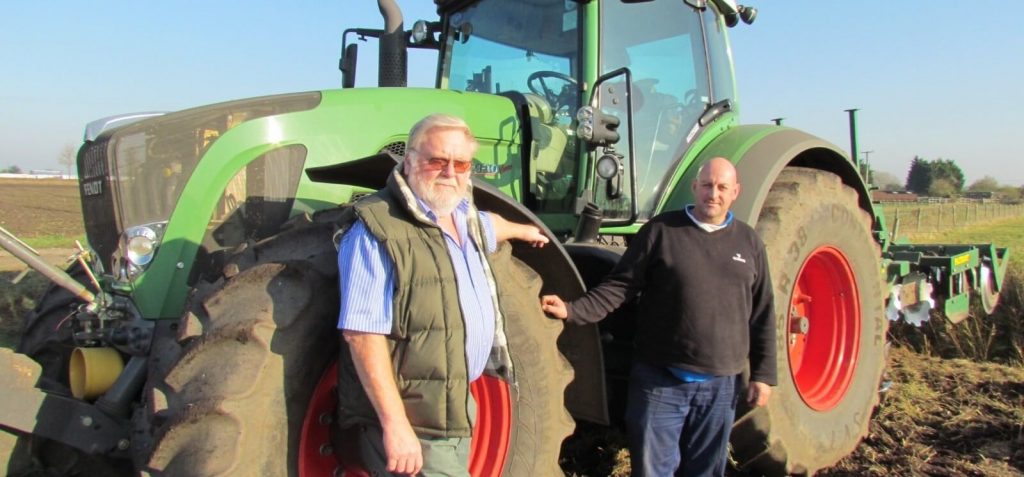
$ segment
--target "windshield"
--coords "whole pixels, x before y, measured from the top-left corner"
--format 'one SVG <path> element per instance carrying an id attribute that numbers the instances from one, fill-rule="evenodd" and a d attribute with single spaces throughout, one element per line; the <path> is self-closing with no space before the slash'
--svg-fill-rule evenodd
<path id="1" fill-rule="evenodd" d="M 570 208 L 575 189 L 575 142 L 572 136 L 572 116 L 579 106 L 578 65 L 579 37 L 577 27 L 580 13 L 575 2 L 568 0 L 533 0 L 518 2 L 483 0 L 465 9 L 450 14 L 446 38 L 447 60 L 442 77 L 443 86 L 455 90 L 493 94 L 522 93 L 529 108 L 532 141 L 529 160 L 530 192 L 537 202 L 539 211 L 564 211 Z"/>

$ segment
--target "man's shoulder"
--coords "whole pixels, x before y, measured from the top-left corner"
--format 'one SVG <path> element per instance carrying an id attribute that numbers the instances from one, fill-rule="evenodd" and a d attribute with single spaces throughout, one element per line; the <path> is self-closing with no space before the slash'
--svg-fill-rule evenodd
<path id="1" fill-rule="evenodd" d="M 687 213 L 683 210 L 670 210 L 658 214 L 649 220 L 646 225 L 653 227 L 680 226 L 681 225 L 693 225 L 693 221 L 689 217 Z"/>
<path id="2" fill-rule="evenodd" d="M 746 222 L 737 218 L 733 218 L 733 224 L 736 228 L 744 233 L 756 235 L 756 230 Z"/>
<path id="3" fill-rule="evenodd" d="M 358 198 L 352 203 L 352 207 L 359 209 L 362 209 L 375 206 L 382 203 L 385 207 L 391 205 L 390 194 L 387 193 L 386 189 L 382 189 L 373 193 L 362 196 Z"/>
<path id="4" fill-rule="evenodd" d="M 744 237 L 742 240 L 748 241 L 754 248 L 763 250 L 765 246 L 762 240 L 754 227 L 743 221 L 738 219 L 734 219 L 731 225 L 739 236 Z"/>

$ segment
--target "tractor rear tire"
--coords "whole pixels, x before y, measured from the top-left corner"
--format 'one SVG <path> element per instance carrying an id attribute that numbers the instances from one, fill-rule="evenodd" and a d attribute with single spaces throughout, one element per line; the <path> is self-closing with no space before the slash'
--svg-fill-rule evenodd
<path id="1" fill-rule="evenodd" d="M 858 205 L 858 194 L 833 173 L 792 166 L 782 171 L 768 194 L 756 227 L 766 246 L 774 289 L 777 326 L 778 384 L 765 408 L 739 409 L 731 438 L 732 458 L 740 471 L 769 475 L 809 474 L 832 465 L 850 453 L 867 433 L 872 412 L 879 400 L 878 387 L 886 363 L 885 352 L 887 321 L 883 312 L 882 280 L 879 248 L 872 234 L 872 217 Z"/>
<path id="2" fill-rule="evenodd" d="M 504 245 L 491 257 L 505 321 L 509 348 L 517 383 L 511 388 L 511 436 L 504 469 L 481 466 L 480 459 L 473 459 L 471 466 L 475 476 L 523 476 L 563 475 L 559 462 L 562 443 L 574 430 L 575 422 L 566 409 L 564 400 L 566 388 L 573 378 L 573 371 L 568 361 L 558 349 L 556 342 L 564 327 L 564 321 L 546 317 L 538 304 L 543 280 L 531 268 L 511 255 L 509 245 Z"/>
<path id="3" fill-rule="evenodd" d="M 194 294 L 191 306 L 179 324 L 179 342 L 167 344 L 153 356 L 171 355 L 169 362 L 155 364 L 145 395 L 145 410 L 140 427 L 151 439 L 138 454 L 149 456 L 139 466 L 151 472 L 168 475 L 310 475 L 337 465 L 332 459 L 323 465 L 324 456 L 347 454 L 344 450 L 331 450 L 329 442 L 311 443 L 317 427 L 330 422 L 329 415 L 319 415 L 318 392 L 332 373 L 326 372 L 338 357 L 336 252 L 332 248 L 330 223 L 318 223 L 280 234 L 254 246 L 249 258 L 228 260 L 238 273 Z M 572 431 L 572 421 L 563 405 L 564 391 L 573 374 L 555 344 L 562 323 L 545 318 L 538 305 L 539 279 L 525 265 L 495 265 L 495 272 L 512 273 L 498 278 L 502 305 L 519 308 L 526 289 L 535 321 L 524 323 L 521 309 L 506 316 L 518 387 L 511 387 L 513 423 L 506 429 L 509 452 L 500 458 L 507 475 L 554 475 L 561 441 Z M 501 475 L 503 468 L 488 468 L 488 461 L 475 467 L 477 475 Z"/>

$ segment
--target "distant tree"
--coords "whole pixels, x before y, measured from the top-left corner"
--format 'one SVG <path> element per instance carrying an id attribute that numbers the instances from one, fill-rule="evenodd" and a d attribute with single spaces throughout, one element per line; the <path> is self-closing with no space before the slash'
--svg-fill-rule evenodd
<path id="1" fill-rule="evenodd" d="M 72 175 L 70 171 L 75 164 L 76 160 L 76 149 L 74 145 L 70 143 L 66 143 L 63 147 L 58 157 L 58 160 L 60 164 L 65 166 L 68 176 Z"/>
<path id="2" fill-rule="evenodd" d="M 964 174 L 954 160 L 944 159 L 939 158 L 930 163 L 930 169 L 933 182 L 940 179 L 946 179 L 954 188 L 956 193 L 962 191 L 965 184 Z"/>
<path id="3" fill-rule="evenodd" d="M 933 180 L 928 192 L 928 195 L 935 197 L 952 197 L 957 195 L 959 191 L 954 183 L 953 183 L 948 179 L 941 178 Z"/>
<path id="4" fill-rule="evenodd" d="M 873 180 L 873 184 L 881 190 L 891 192 L 901 190 L 902 186 L 899 179 L 893 174 L 887 172 L 872 170 L 871 176 Z"/>
<path id="5" fill-rule="evenodd" d="M 1015 201 L 1019 200 L 1024 199 L 1024 187 L 1008 186 L 1000 186 L 996 191 L 998 194 L 1000 199 L 1004 200 Z"/>
<path id="6" fill-rule="evenodd" d="M 0 173 L 7 173 L 18 174 L 22 173 L 22 169 L 18 166 L 17 165 L 13 165 L 8 167 L 1 170 L 0 169 Z"/>
<path id="7" fill-rule="evenodd" d="M 973 192 L 994 192 L 1000 190 L 1001 186 L 995 178 L 986 175 L 982 178 L 975 181 L 968 186 L 966 190 Z"/>
<path id="8" fill-rule="evenodd" d="M 905 185 L 906 190 L 913 192 L 920 195 L 926 195 L 932 183 L 932 177 L 929 162 L 919 156 L 915 156 L 909 169 Z"/>

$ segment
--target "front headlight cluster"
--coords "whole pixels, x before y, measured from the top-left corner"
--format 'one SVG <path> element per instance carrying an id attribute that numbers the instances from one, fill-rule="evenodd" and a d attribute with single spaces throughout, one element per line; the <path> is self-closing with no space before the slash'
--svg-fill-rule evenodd
<path id="1" fill-rule="evenodd" d="M 593 145 L 610 146 L 618 142 L 620 138 L 619 134 L 617 130 L 620 123 L 619 118 L 613 115 L 604 113 L 598 109 L 591 106 L 584 106 L 577 111 L 576 117 L 578 124 L 576 131 L 578 137 Z"/>
<path id="2" fill-rule="evenodd" d="M 152 261 L 159 246 L 166 227 L 166 222 L 158 222 L 141 226 L 131 227 L 125 231 L 122 243 L 125 260 L 124 271 L 127 278 L 132 279 L 142 272 Z"/>

